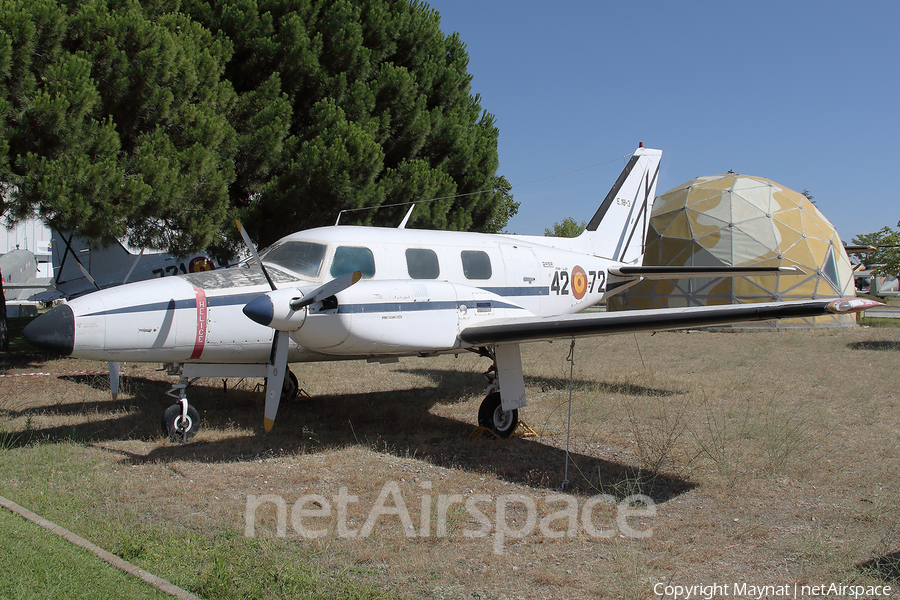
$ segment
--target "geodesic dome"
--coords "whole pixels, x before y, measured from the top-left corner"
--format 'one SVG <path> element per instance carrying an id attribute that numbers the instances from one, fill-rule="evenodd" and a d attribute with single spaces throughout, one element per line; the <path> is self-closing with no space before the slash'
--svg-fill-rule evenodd
<path id="1" fill-rule="evenodd" d="M 731 173 L 697 178 L 658 197 L 653 206 L 643 264 L 679 266 L 798 266 L 806 275 L 788 275 L 645 281 L 608 300 L 608 310 L 618 310 L 827 298 L 856 295 L 851 265 L 835 228 L 804 195 L 764 178 Z M 770 321 L 765 326 L 853 325 L 855 321 L 852 315 Z"/>

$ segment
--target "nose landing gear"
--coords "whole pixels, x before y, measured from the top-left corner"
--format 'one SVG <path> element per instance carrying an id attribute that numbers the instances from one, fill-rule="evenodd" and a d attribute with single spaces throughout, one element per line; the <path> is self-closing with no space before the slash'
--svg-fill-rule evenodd
<path id="1" fill-rule="evenodd" d="M 197 433 L 200 423 L 200 417 L 197 409 L 188 404 L 185 389 L 189 384 L 186 377 L 182 377 L 166 394 L 178 400 L 164 411 L 161 422 L 162 430 L 174 441 L 186 442 Z"/>

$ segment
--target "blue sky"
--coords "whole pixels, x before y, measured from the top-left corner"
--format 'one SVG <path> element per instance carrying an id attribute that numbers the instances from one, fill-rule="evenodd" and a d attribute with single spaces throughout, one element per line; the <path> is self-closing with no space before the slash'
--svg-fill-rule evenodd
<path id="1" fill-rule="evenodd" d="M 514 186 L 513 193 L 522 206 L 507 228 L 513 233 L 536 234 L 567 217 L 588 220 L 624 166 L 623 160 L 524 185 L 519 184 L 603 163 L 633 152 L 639 143 L 663 150 L 658 195 L 698 176 L 734 172 L 766 177 L 797 191 L 810 190 L 819 208 L 847 242 L 855 235 L 897 225 L 900 215 L 896 181 L 900 127 L 900 33 L 900 2 L 795 2 L 589 1 L 433 0 L 428 3 L 440 13 L 443 33 L 458 32 L 467 47 L 473 92 L 480 95 L 482 108 L 495 115 L 499 129 L 500 171 Z"/>

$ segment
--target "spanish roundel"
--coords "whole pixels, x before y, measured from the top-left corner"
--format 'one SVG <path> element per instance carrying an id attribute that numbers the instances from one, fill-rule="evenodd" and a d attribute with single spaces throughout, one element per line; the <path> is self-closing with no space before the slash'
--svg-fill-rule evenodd
<path id="1" fill-rule="evenodd" d="M 215 266 L 209 258 L 201 256 L 199 256 L 192 259 L 189 264 L 189 272 L 193 273 L 214 270 Z"/>
<path id="2" fill-rule="evenodd" d="M 571 278 L 571 286 L 574 297 L 579 300 L 583 298 L 587 290 L 588 282 L 586 272 L 579 266 L 575 266 L 572 271 Z"/>

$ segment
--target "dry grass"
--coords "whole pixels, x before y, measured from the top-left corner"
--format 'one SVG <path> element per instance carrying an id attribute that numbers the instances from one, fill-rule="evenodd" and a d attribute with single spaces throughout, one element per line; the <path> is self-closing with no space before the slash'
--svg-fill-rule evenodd
<path id="1" fill-rule="evenodd" d="M 288 513 L 283 553 L 297 555 L 336 576 L 406 597 L 457 598 L 648 598 L 659 580 L 680 585 L 746 582 L 754 584 L 886 581 L 900 589 L 900 492 L 895 484 L 898 472 L 900 329 L 858 329 L 832 332 L 643 334 L 581 341 L 576 345 L 569 491 L 581 507 L 595 494 L 609 494 L 618 501 L 636 492 L 651 497 L 657 514 L 629 519 L 636 529 L 653 528 L 649 538 L 593 537 L 579 527 L 576 536 L 556 538 L 537 529 L 522 539 L 507 538 L 496 554 L 495 500 L 513 493 L 534 499 L 539 520 L 560 509 L 549 502 L 563 480 L 568 402 L 568 343 L 530 345 L 523 348 L 530 406 L 520 414 L 540 435 L 506 441 L 468 440 L 482 394 L 487 361 L 473 355 L 405 360 L 398 364 L 332 363 L 294 367 L 310 398 L 282 408 L 273 434 L 262 434 L 262 406 L 254 382 L 208 381 L 188 390 L 205 423 L 191 444 L 173 445 L 158 434 L 168 380 L 151 365 L 129 365 L 123 394 L 113 403 L 102 375 L 0 378 L 0 476 L 3 496 L 28 501 L 33 483 L 14 466 L 17 455 L 65 440 L 80 459 L 107 468 L 114 484 L 105 494 L 102 510 L 128 520 L 133 531 L 147 531 L 163 523 L 209 537 L 244 532 L 248 496 L 278 495 L 288 507 L 308 493 L 332 499 L 344 488 L 360 500 L 348 508 L 348 528 L 359 529 L 389 482 L 395 482 L 417 530 L 426 511 L 430 536 L 407 538 L 399 518 L 383 516 L 367 538 L 345 539 L 333 533 L 338 517 L 307 517 L 303 523 L 332 530 L 319 540 L 298 536 Z M 485 537 L 469 537 L 483 526 L 462 503 L 448 506 L 444 520 L 436 514 L 440 496 L 485 494 L 492 500 L 480 506 L 490 518 Z M 9 373 L 103 368 L 97 363 L 34 360 L 6 365 Z M 268 503 L 257 510 L 256 536 L 276 538 L 276 508 Z M 593 523 L 601 529 L 615 523 L 615 505 L 597 505 Z M 524 505 L 509 504 L 508 523 L 520 528 L 528 515 Z M 565 521 L 556 521 L 549 533 L 565 528 Z"/>

